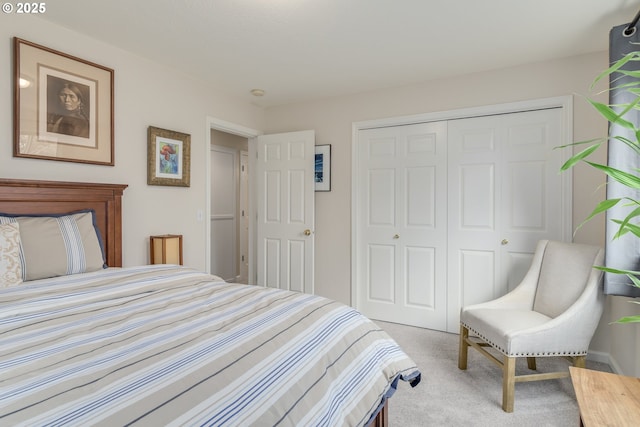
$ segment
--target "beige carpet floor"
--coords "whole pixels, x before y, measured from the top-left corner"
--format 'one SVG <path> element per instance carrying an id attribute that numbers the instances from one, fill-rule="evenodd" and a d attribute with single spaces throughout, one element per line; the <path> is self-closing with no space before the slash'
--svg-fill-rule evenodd
<path id="1" fill-rule="evenodd" d="M 520 427 L 579 426 L 579 412 L 570 378 L 563 379 L 520 383 L 516 384 L 514 412 L 509 414 L 502 411 L 501 405 L 502 395 L 501 371 L 497 366 L 473 349 L 469 349 L 468 368 L 465 372 L 457 368 L 459 335 L 384 322 L 376 321 L 379 326 L 386 330 L 418 365 L 422 374 L 422 382 L 414 389 L 402 380 L 389 405 L 390 410 L 389 421 L 391 427 L 432 426 L 515 426 Z M 555 370 L 568 369 L 569 363 L 563 358 L 537 358 L 538 372 L 550 372 Z M 611 372 L 609 366 L 602 363 L 587 361 L 587 368 Z M 522 359 L 517 366 L 517 373 L 527 373 L 526 360 Z"/>

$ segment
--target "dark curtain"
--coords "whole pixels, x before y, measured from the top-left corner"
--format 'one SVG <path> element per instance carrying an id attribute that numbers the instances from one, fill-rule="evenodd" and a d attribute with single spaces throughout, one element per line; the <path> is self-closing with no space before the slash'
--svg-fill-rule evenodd
<path id="1" fill-rule="evenodd" d="M 607 212 L 605 252 L 606 250 L 606 265 L 612 268 L 639 271 L 640 267 L 640 239 L 630 233 L 616 239 L 612 239 L 618 229 L 618 224 L 614 223 L 611 219 L 625 219 L 631 208 L 625 203 L 620 203 Z M 610 29 L 610 60 L 612 64 L 631 51 L 640 50 L 640 28 L 632 28 L 627 32 L 628 24 L 624 24 Z M 640 158 L 624 143 L 610 138 L 608 148 L 608 166 L 628 172 L 633 172 L 640 167 Z M 632 285 L 630 280 L 625 276 L 606 273 L 604 283 L 605 294 L 640 297 L 640 289 Z M 614 73 L 610 78 L 610 96 L 609 100 L 611 105 L 630 102 L 636 97 L 623 89 L 616 89 L 633 78 Z M 609 178 L 607 184 L 607 199 L 629 197 L 635 199 L 640 199 L 640 193 Z M 628 130 L 611 124 L 608 131 L 610 136 L 620 135 L 635 141 L 637 136 Z M 636 111 L 631 111 L 624 117 L 639 126 L 640 122 L 640 114 Z M 625 69 L 630 70 L 640 70 L 640 63 L 631 61 L 626 64 Z"/>

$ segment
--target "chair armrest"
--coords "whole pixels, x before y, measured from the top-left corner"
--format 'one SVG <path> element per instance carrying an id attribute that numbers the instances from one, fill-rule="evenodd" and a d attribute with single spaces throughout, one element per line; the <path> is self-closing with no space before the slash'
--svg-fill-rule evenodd
<path id="1" fill-rule="evenodd" d="M 511 344 L 507 352 L 511 355 L 535 355 L 539 356 L 568 355 L 583 355 L 587 353 L 590 342 L 598 325 L 603 311 L 605 296 L 601 290 L 602 272 L 594 269 L 587 286 L 576 302 L 560 315 L 545 324 L 511 333 L 507 340 Z"/>

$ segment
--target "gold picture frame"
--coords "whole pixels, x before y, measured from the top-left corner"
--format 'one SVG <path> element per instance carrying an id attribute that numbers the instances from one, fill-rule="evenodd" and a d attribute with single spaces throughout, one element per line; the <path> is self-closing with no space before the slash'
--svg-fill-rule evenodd
<path id="1" fill-rule="evenodd" d="M 148 148 L 147 152 L 148 164 L 148 170 L 147 185 L 179 186 L 190 187 L 190 135 L 184 133 L 163 129 L 156 127 L 148 126 Z"/>
<path id="2" fill-rule="evenodd" d="M 14 37 L 14 157 L 23 157 L 114 166 L 114 70 L 19 38 Z"/>

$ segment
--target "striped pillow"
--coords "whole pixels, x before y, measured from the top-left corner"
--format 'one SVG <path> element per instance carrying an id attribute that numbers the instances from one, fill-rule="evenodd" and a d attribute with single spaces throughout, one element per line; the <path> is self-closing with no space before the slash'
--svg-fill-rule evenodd
<path id="1" fill-rule="evenodd" d="M 66 215 L 32 216 L 18 216 L 6 215 L 0 216 L 0 223 L 18 222 L 20 230 L 21 249 L 23 253 L 23 277 L 24 281 L 94 271 L 104 267 L 104 258 L 99 236 L 94 225 L 93 211 L 83 211 Z"/>

